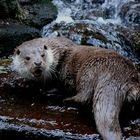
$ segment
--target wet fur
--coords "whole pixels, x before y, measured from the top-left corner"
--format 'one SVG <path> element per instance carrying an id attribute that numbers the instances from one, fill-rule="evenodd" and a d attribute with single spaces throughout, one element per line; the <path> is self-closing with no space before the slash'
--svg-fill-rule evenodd
<path id="1" fill-rule="evenodd" d="M 83 104 L 88 104 L 92 102 L 92 111 L 94 114 L 96 124 L 98 130 L 102 136 L 104 140 L 119 140 L 122 138 L 121 129 L 119 123 L 119 114 L 123 104 L 124 100 L 137 100 L 140 95 L 140 86 L 139 82 L 138 73 L 131 61 L 110 50 L 103 49 L 99 48 L 93 48 L 85 46 L 78 46 L 80 47 L 52 49 L 60 55 L 53 60 L 58 60 L 62 58 L 63 62 L 59 62 L 59 69 L 56 68 L 60 75 L 60 81 L 64 82 L 64 87 L 72 87 L 76 91 L 76 95 L 72 97 L 65 99 L 65 101 L 78 103 Z"/>
<path id="2" fill-rule="evenodd" d="M 121 130 L 119 122 L 119 114 L 123 104 L 125 100 L 137 100 L 140 95 L 140 86 L 139 82 L 138 73 L 131 61 L 110 50 L 95 47 L 93 48 L 86 46 L 76 46 L 72 44 L 71 47 L 65 47 L 65 45 L 58 44 L 58 46 L 51 44 L 51 45 L 47 42 L 43 42 L 47 47 L 48 45 L 48 50 L 44 50 L 46 58 L 45 60 L 49 65 L 46 66 L 46 70 L 44 73 L 48 79 L 52 75 L 56 75 L 57 79 L 62 83 L 66 89 L 71 88 L 77 94 L 64 100 L 70 102 L 75 102 L 81 104 L 87 104 L 92 103 L 92 111 L 94 115 L 97 128 L 104 140 L 121 140 L 122 136 Z M 20 56 L 15 55 L 14 58 L 19 63 L 18 66 L 19 69 L 23 67 L 22 65 L 22 61 L 20 60 Z M 25 49 L 26 42 L 20 48 Z M 26 44 L 34 43 L 36 42 L 30 41 Z M 37 42 L 41 41 L 39 39 Z"/>

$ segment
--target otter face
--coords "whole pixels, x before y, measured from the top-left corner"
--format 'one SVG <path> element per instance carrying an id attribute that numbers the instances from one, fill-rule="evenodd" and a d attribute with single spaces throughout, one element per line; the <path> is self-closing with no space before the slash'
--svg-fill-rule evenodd
<path id="1" fill-rule="evenodd" d="M 16 49 L 18 50 L 15 51 L 15 55 L 13 56 L 13 60 L 12 69 L 17 72 L 21 75 L 21 77 L 29 79 L 37 79 L 35 80 L 42 79 L 46 79 L 48 75 L 47 74 L 47 73 L 50 69 L 50 67 L 53 61 L 53 56 L 51 50 L 45 45 L 37 47 L 29 46 L 22 46 Z"/>

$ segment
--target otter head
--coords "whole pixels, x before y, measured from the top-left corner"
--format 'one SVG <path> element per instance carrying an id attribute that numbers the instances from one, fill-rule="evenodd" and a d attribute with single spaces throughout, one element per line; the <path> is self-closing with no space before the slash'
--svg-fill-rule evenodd
<path id="1" fill-rule="evenodd" d="M 45 79 L 51 74 L 48 74 L 51 68 L 50 68 L 53 62 L 53 55 L 51 49 L 45 45 L 40 44 L 40 46 L 32 46 L 34 45 L 29 46 L 28 44 L 24 44 L 20 46 L 15 50 L 15 53 L 13 57 L 12 69 L 20 74 L 21 77 L 29 79 L 34 79 L 36 80 L 41 79 Z"/>

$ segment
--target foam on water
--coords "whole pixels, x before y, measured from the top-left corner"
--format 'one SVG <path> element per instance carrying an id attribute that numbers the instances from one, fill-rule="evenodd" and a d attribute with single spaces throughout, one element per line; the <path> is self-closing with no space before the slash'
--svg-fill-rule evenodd
<path id="1" fill-rule="evenodd" d="M 67 7 L 66 6 L 61 0 L 53 0 L 53 4 L 57 6 L 58 10 L 58 14 L 56 20 L 53 22 L 58 23 L 64 22 L 67 23 L 73 22 L 73 20 L 71 16 L 71 9 Z"/>
<path id="2" fill-rule="evenodd" d="M 121 24 L 121 20 L 119 16 L 119 13 L 121 8 L 124 3 L 132 2 L 135 0 L 104 0 L 106 1 L 102 4 L 96 3 L 88 0 L 82 1 L 84 0 L 73 0 L 69 1 L 63 0 L 52 0 L 53 4 L 57 7 L 58 11 L 58 15 L 56 20 L 54 22 L 58 23 L 63 22 L 67 23 L 74 22 L 74 20 L 79 20 L 77 19 L 82 18 L 86 19 L 86 15 L 88 15 L 93 9 L 95 10 L 106 11 L 106 10 L 111 12 L 109 18 L 105 19 L 107 18 L 101 17 L 102 16 L 96 18 L 96 19 L 104 24 L 105 23 Z M 93 18 L 95 18 L 94 16 Z"/>
<path id="3" fill-rule="evenodd" d="M 98 19 L 97 17 L 97 22 L 105 24 L 109 23 L 116 24 L 121 24 L 121 19 L 120 18 L 112 19 L 105 19 L 101 17 L 99 17 Z"/>

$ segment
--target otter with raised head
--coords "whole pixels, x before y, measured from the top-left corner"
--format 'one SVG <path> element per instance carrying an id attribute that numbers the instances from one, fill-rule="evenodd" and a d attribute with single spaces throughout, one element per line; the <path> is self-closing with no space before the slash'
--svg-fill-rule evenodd
<path id="1" fill-rule="evenodd" d="M 16 71 L 20 73 L 22 77 L 28 78 L 28 76 L 31 78 L 35 77 L 38 78 L 43 75 L 46 80 L 51 78 L 52 75 L 56 75 L 58 80 L 63 84 L 65 88 L 69 87 L 75 91 L 75 96 L 70 97 L 64 100 L 66 101 L 70 101 L 82 104 L 92 104 L 92 110 L 94 115 L 97 128 L 104 140 L 121 140 L 122 136 L 121 130 L 119 122 L 119 114 L 123 104 L 125 100 L 129 99 L 134 100 L 138 99 L 140 95 L 140 82 L 138 77 L 138 73 L 131 61 L 127 59 L 115 52 L 110 50 L 100 48 L 84 46 L 76 46 L 70 43 L 71 47 L 67 47 L 60 43 L 57 47 L 54 42 L 54 44 L 50 44 L 49 39 L 45 40 L 40 38 L 34 40 L 28 41 L 19 46 L 15 52 L 13 59 L 13 65 Z"/>
<path id="2" fill-rule="evenodd" d="M 51 49 L 47 49 L 47 47 L 46 46 L 47 52 L 48 53 L 46 53 L 44 45 L 47 44 L 47 46 L 51 46 L 58 47 L 60 46 L 65 47 L 77 46 L 72 41 L 66 38 L 62 37 L 58 37 L 54 38 L 42 38 L 34 39 L 31 41 L 29 41 L 25 42 L 16 48 L 13 57 L 12 56 L 13 60 L 11 67 L 13 71 L 15 71 L 24 78 L 35 80 L 44 80 L 51 77 L 50 69 L 53 71 L 51 64 L 54 60 L 53 58 L 52 51 Z"/>

